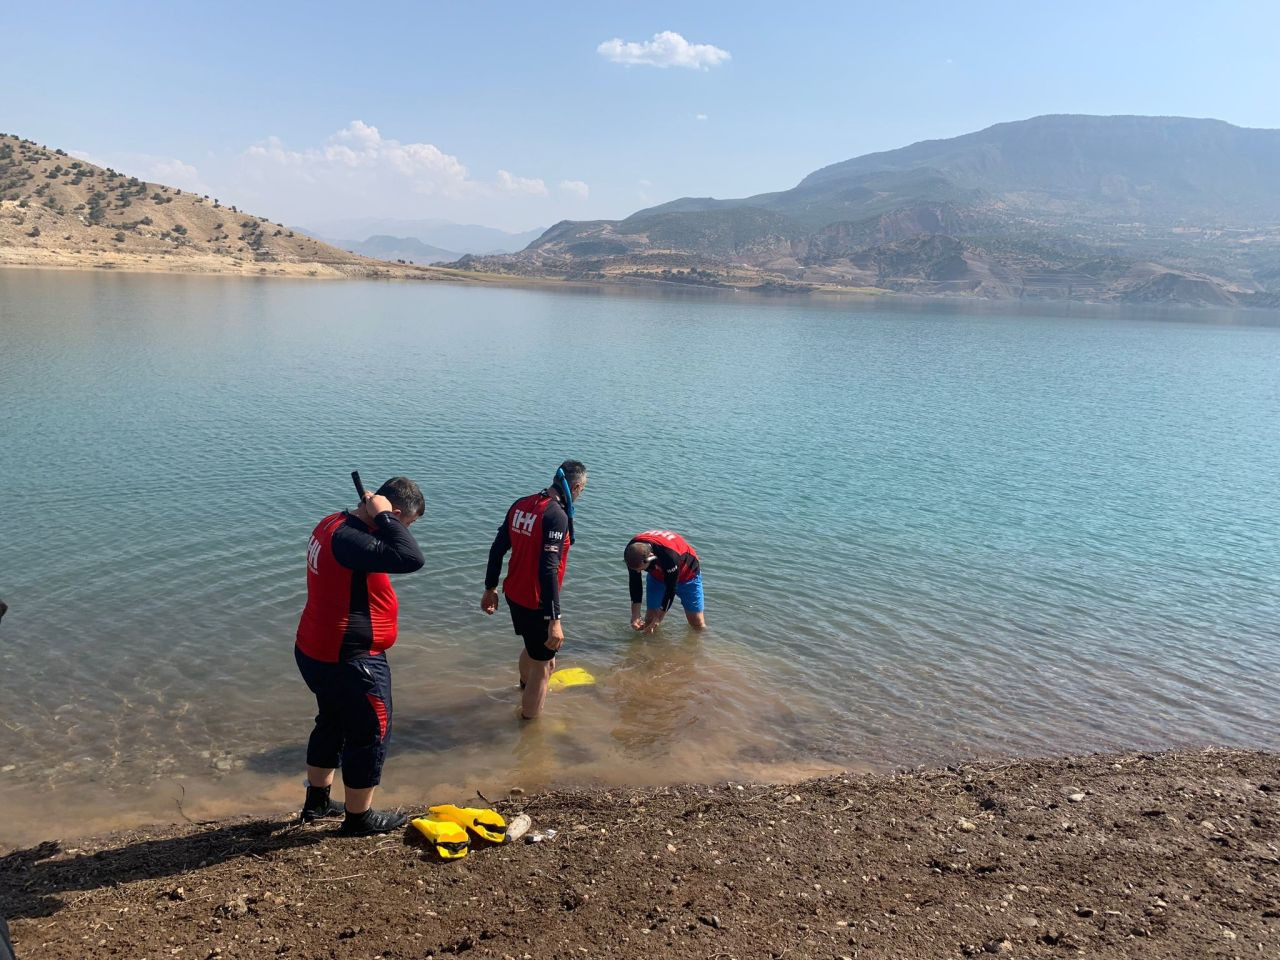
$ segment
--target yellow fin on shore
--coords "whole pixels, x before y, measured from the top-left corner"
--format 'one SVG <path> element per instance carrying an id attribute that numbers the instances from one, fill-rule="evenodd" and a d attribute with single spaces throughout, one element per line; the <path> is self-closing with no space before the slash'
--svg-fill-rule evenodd
<path id="1" fill-rule="evenodd" d="M 578 686 L 591 685 L 596 682 L 595 677 L 584 668 L 574 667 L 557 670 L 549 677 L 548 689 L 557 690 Z"/>
<path id="2" fill-rule="evenodd" d="M 425 818 L 417 818 L 411 821 L 411 825 L 424 835 L 434 846 L 438 854 L 444 859 L 456 859 L 467 856 L 470 845 L 470 839 L 465 829 L 456 823 Z"/>
<path id="3" fill-rule="evenodd" d="M 464 808 L 450 804 L 431 806 L 429 812 L 431 817 L 436 820 L 451 822 L 490 842 L 499 844 L 505 842 L 507 827 L 505 819 L 496 811 L 480 808 Z"/>

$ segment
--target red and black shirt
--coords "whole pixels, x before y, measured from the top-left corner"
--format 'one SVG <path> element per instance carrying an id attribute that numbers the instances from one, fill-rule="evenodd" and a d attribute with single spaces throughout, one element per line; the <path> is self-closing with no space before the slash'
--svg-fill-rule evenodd
<path id="1" fill-rule="evenodd" d="M 571 521 L 564 507 L 563 492 L 544 489 L 516 501 L 508 511 L 491 546 L 485 580 L 486 589 L 493 589 L 497 586 L 505 553 L 511 552 L 507 575 L 503 583 L 503 592 L 509 602 L 533 610 L 541 610 L 546 619 L 560 619 L 560 591 L 565 575 L 569 550 L 572 542 Z"/>
<path id="2" fill-rule="evenodd" d="M 398 601 L 388 574 L 418 571 L 426 562 L 409 529 L 388 511 L 376 516 L 373 528 L 349 512 L 339 512 L 324 518 L 315 528 L 309 542 L 307 557 L 307 600 L 297 629 L 296 644 L 301 652 L 312 659 L 332 663 L 370 655 L 379 655 L 394 644 L 397 634 Z"/>
<path id="3" fill-rule="evenodd" d="M 643 542 L 650 547 L 654 558 L 645 569 L 653 576 L 664 581 L 665 591 L 662 608 L 665 612 L 671 607 L 675 598 L 677 584 L 691 581 L 700 575 L 700 564 L 698 556 L 693 547 L 678 534 L 668 530 L 649 530 L 636 535 L 629 543 Z M 641 571 L 629 570 L 629 589 L 632 603 L 639 604 L 643 599 L 643 587 Z"/>

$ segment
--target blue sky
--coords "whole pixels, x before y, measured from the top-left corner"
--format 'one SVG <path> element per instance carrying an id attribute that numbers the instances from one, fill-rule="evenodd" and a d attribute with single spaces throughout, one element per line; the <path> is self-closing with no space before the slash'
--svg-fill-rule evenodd
<path id="1" fill-rule="evenodd" d="M 1045 113 L 1139 113 L 1214 117 L 1247 126 L 1280 128 L 1280 3 L 1070 3 L 628 3 L 290 3 L 66 3 L 9 5 L 4 20 L 5 82 L 0 87 L 0 129 L 74 151 L 132 173 L 209 193 L 263 215 L 300 225 L 341 217 L 435 217 L 522 230 L 568 218 L 617 217 L 678 196 L 736 196 L 789 187 L 813 169 L 848 157 Z M 663 31 L 680 35 L 650 48 Z"/>

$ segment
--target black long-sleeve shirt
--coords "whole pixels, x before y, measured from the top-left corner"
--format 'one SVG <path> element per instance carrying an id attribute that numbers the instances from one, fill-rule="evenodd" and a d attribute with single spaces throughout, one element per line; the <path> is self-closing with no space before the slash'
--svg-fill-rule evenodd
<path id="1" fill-rule="evenodd" d="M 345 568 L 366 573 L 407 573 L 417 571 L 425 565 L 425 559 L 419 546 L 407 527 L 388 510 L 375 517 L 373 532 L 369 531 L 363 522 L 351 514 L 332 536 L 331 545 L 334 558 Z"/>

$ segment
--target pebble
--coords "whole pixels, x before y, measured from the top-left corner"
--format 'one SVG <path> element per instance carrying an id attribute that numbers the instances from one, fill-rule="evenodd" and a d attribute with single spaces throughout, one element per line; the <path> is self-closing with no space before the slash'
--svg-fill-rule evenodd
<path id="1" fill-rule="evenodd" d="M 512 796 L 519 796 L 524 794 L 525 792 L 523 788 L 518 786 L 514 786 L 509 788 L 508 793 Z"/>
<path id="2" fill-rule="evenodd" d="M 976 830 L 976 824 L 969 820 L 961 817 L 957 822 L 958 829 L 965 832 L 971 832 Z"/>
<path id="3" fill-rule="evenodd" d="M 1076 913 L 1079 917 L 1086 918 L 1093 917 L 1095 912 L 1093 908 L 1085 907 L 1076 908 Z"/>
<path id="4" fill-rule="evenodd" d="M 1085 794 L 1080 792 L 1073 793 L 1068 796 L 1068 802 L 1075 803 L 1081 802 L 1085 800 Z"/>

